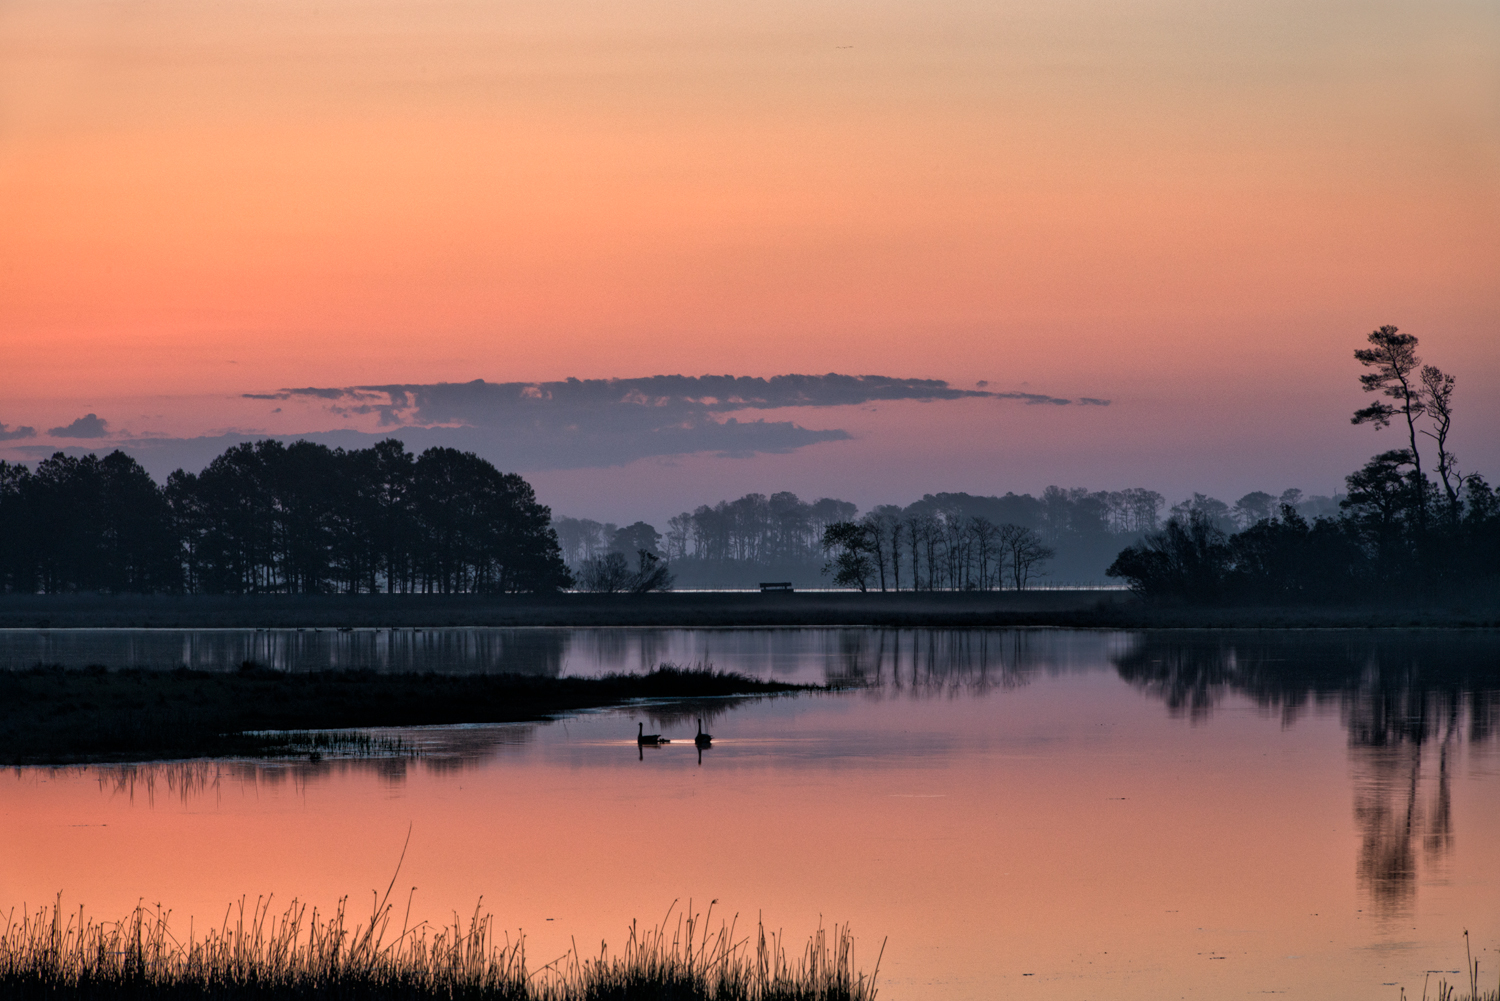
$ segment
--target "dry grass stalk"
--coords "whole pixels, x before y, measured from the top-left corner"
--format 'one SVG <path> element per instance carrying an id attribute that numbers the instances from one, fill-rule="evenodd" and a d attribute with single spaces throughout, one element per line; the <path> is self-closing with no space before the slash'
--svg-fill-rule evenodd
<path id="1" fill-rule="evenodd" d="M 385 898 L 377 898 L 368 921 L 350 924 L 344 897 L 330 916 L 295 900 L 280 913 L 273 913 L 270 897 L 231 905 L 219 927 L 179 940 L 170 928 L 170 910 L 141 904 L 120 922 L 95 922 L 81 910 L 66 912 L 60 899 L 50 906 L 7 916 L 0 937 L 0 995 L 18 999 L 138 998 L 289 999 L 309 998 L 508 999 L 519 1001 L 620 1001 L 639 998 L 717 1001 L 874 1001 L 876 975 L 855 973 L 852 936 L 847 926 L 817 930 L 795 962 L 788 959 L 781 937 L 759 925 L 754 936 L 736 941 L 734 922 L 710 929 L 711 914 L 669 914 L 660 926 L 643 930 L 632 924 L 623 952 L 586 957 L 574 947 L 563 957 L 534 971 L 527 970 L 524 937 L 497 936 L 493 917 L 477 907 L 466 923 L 455 914 L 452 924 L 440 927 L 424 922 L 395 931 L 388 888 Z"/>

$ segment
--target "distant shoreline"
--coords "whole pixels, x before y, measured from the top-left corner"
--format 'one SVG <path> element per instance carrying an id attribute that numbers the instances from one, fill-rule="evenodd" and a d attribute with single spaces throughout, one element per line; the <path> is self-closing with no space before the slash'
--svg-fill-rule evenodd
<path id="1" fill-rule="evenodd" d="M 770 627 L 1001 628 L 1040 627 L 1132 629 L 1157 628 L 1500 628 L 1500 594 L 1413 604 L 1188 607 L 1151 605 L 1119 589 L 1023 592 L 805 592 L 783 593 L 725 592 L 656 593 L 641 595 L 571 594 L 536 595 L 416 594 L 378 595 L 0 595 L 0 628 L 284 628 L 629 627 L 680 628 Z"/>

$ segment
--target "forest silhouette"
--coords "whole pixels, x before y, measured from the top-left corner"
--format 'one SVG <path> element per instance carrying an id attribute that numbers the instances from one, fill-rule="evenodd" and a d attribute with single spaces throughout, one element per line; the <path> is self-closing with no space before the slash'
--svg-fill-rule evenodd
<path id="1" fill-rule="evenodd" d="M 1108 571 L 1146 599 L 1187 604 L 1361 602 L 1377 597 L 1426 597 L 1474 594 L 1494 587 L 1500 575 L 1500 497 L 1479 472 L 1462 474 L 1449 444 L 1456 378 L 1417 357 L 1418 338 L 1388 325 L 1372 331 L 1353 357 L 1367 370 L 1358 377 L 1364 391 L 1379 394 L 1375 402 L 1354 412 L 1351 424 L 1400 427 L 1408 447 L 1383 451 L 1347 477 L 1338 515 L 1309 521 L 1290 504 L 1236 534 L 1226 533 L 1205 510 L 1193 509 L 1121 552 Z M 1432 463 L 1424 467 L 1424 441 Z"/>
<path id="2" fill-rule="evenodd" d="M 548 509 L 536 501 L 532 487 L 518 474 L 502 473 L 481 457 L 452 449 L 432 447 L 416 457 L 395 439 L 352 452 L 303 441 L 288 445 L 267 439 L 230 448 L 197 474 L 177 470 L 160 487 L 133 458 L 119 451 L 100 457 L 56 454 L 31 470 L 21 464 L 0 463 L 0 588 L 18 593 L 90 591 L 168 593 L 545 592 L 567 587 L 572 579 L 560 556 Z"/>
<path id="3" fill-rule="evenodd" d="M 787 580 L 801 587 L 827 585 L 840 567 L 823 568 L 842 560 L 845 573 L 838 586 L 858 587 L 861 575 L 868 589 L 929 591 L 1015 589 L 1015 562 L 1003 552 L 1015 544 L 1024 554 L 1042 546 L 1052 553 L 1044 566 L 1034 562 L 1021 575 L 1023 585 L 1034 583 L 1043 569 L 1051 579 L 1072 582 L 1098 580 L 1115 554 L 1161 524 L 1163 495 L 1143 488 L 1105 491 L 1050 486 L 1039 495 L 1008 493 L 1000 497 L 957 492 L 930 493 L 907 505 L 882 504 L 860 517 L 854 503 L 831 497 L 807 502 L 791 492 L 755 493 L 682 512 L 668 520 L 664 533 L 645 521 L 622 526 L 563 516 L 554 522 L 566 562 L 580 570 L 612 553 L 635 554 L 643 550 L 668 562 L 679 585 L 694 587 L 742 587 L 763 580 Z M 1216 501 L 1224 517 L 1254 519 L 1254 513 Z M 1310 498 L 1303 505 L 1334 505 L 1330 498 Z"/>
<path id="4" fill-rule="evenodd" d="M 1040 496 L 933 493 L 908 506 L 879 505 L 860 518 L 854 503 L 826 497 L 808 504 L 789 492 L 749 495 L 674 516 L 663 533 L 642 520 L 623 527 L 574 518 L 554 519 L 526 481 L 469 452 L 434 446 L 415 456 L 396 438 L 353 451 L 300 440 L 289 445 L 270 439 L 233 446 L 196 474 L 178 470 L 160 487 L 130 455 L 54 455 L 35 467 L 0 462 L 0 590 L 12 593 L 112 592 L 242 594 L 552 592 L 564 589 L 639 593 L 673 586 L 743 587 L 759 580 L 822 581 L 856 589 L 949 591 L 1026 590 L 1044 577 L 1075 581 L 1115 576 L 1148 601 L 1189 605 L 1347 603 L 1469 593 L 1493 587 L 1500 572 L 1500 497 L 1478 472 L 1462 473 L 1450 446 L 1455 378 L 1416 356 L 1417 338 L 1384 325 L 1354 355 L 1365 369 L 1359 381 L 1378 400 L 1354 413 L 1352 423 L 1399 427 L 1408 447 L 1384 451 L 1346 478 L 1347 493 L 1336 498 L 1252 492 L 1233 505 L 1196 493 L 1161 519 L 1162 495 L 1143 488 L 1107 492 L 1050 487 Z"/>

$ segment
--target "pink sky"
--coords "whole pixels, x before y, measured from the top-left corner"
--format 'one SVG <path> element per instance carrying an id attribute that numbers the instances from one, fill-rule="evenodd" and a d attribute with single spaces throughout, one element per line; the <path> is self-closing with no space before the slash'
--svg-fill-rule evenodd
<path id="1" fill-rule="evenodd" d="M 1239 494 L 1254 489 L 1331 492 L 1352 467 L 1394 439 L 1346 423 L 1360 399 L 1351 352 L 1370 328 L 1392 322 L 1421 336 L 1426 358 L 1459 375 L 1457 450 L 1464 468 L 1500 473 L 1500 10 L 1489 4 L 1186 3 L 856 4 L 335 2 L 309 6 L 273 0 L 226 8 L 172 1 L 14 0 L 0 15 L 0 421 L 39 435 L 0 443 L 0 457 L 54 443 L 45 430 L 95 412 L 119 434 L 303 433 L 355 426 L 325 409 L 240 399 L 286 387 L 707 374 L 873 373 L 1113 401 L 1108 408 L 1034 408 L 1015 403 L 913 403 L 755 415 L 854 435 L 780 455 L 725 459 L 704 455 L 532 475 L 559 511 L 605 518 L 652 516 L 753 489 L 845 496 L 866 506 L 936 490 L 1035 491 L 1049 483 Z"/>

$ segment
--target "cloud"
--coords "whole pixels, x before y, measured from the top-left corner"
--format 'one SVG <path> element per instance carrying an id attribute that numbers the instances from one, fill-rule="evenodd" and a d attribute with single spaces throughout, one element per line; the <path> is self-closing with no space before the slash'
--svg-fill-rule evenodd
<path id="1" fill-rule="evenodd" d="M 508 471 L 527 472 L 621 466 L 643 458 L 663 458 L 704 452 L 730 458 L 745 458 L 760 454 L 785 454 L 816 443 L 851 439 L 852 435 L 841 429 L 809 429 L 787 421 L 739 421 L 731 418 L 721 423 L 711 421 L 702 427 L 665 428 L 649 434 L 614 433 L 542 427 L 510 433 L 475 427 L 401 427 L 378 433 L 344 430 L 288 435 L 254 434 L 237 432 L 189 438 L 136 438 L 113 440 L 108 446 L 134 456 L 159 481 L 176 469 L 201 470 L 224 451 L 242 443 L 272 438 L 288 443 L 303 440 L 350 450 L 367 448 L 383 440 L 395 437 L 416 453 L 431 447 L 448 447 L 476 453 Z M 11 448 L 33 462 L 57 451 L 56 446 L 20 445 Z M 80 446 L 62 449 L 68 455 L 84 455 L 93 450 Z"/>
<path id="2" fill-rule="evenodd" d="M 108 422 L 99 418 L 96 414 L 91 413 L 77 419 L 68 425 L 49 429 L 48 434 L 53 437 L 72 438 L 85 438 L 90 439 L 107 437 L 109 433 L 107 429 Z"/>
<path id="3" fill-rule="evenodd" d="M 331 414 L 344 418 L 373 417 L 380 428 L 415 445 L 417 439 L 435 438 L 445 444 L 461 441 L 510 468 L 531 470 L 615 466 L 646 458 L 709 452 L 728 457 L 790 452 L 812 444 L 851 438 L 842 429 L 811 429 L 789 421 L 743 420 L 746 411 L 847 406 L 886 401 L 943 401 L 983 399 L 1065 407 L 1079 401 L 1030 392 L 956 388 L 944 380 L 830 373 L 822 375 L 787 374 L 768 378 L 725 375 L 664 375 L 634 378 L 495 383 L 479 380 L 463 383 L 404 384 L 287 388 L 271 393 L 244 394 L 245 398 L 270 401 L 301 399 L 322 403 Z"/>
<path id="4" fill-rule="evenodd" d="M 852 439 L 851 432 L 837 427 L 814 428 L 756 413 L 789 408 L 824 408 L 894 401 L 989 401 L 1058 407 L 1109 402 L 1090 397 L 1076 400 L 1032 392 L 959 389 L 942 380 L 829 374 L 759 377 L 666 375 L 643 378 L 497 383 L 485 382 L 286 388 L 270 393 L 246 393 L 243 398 L 267 401 L 307 400 L 337 416 L 374 418 L 375 430 L 340 430 L 293 435 L 268 435 L 241 428 L 193 438 L 150 438 L 119 433 L 108 443 L 137 457 L 155 477 L 163 477 L 176 468 L 198 470 L 231 446 L 268 437 L 288 442 L 303 439 L 345 449 L 365 448 L 385 438 L 399 438 L 414 452 L 438 445 L 472 451 L 506 469 L 525 472 L 622 466 L 642 459 L 666 459 L 698 453 L 730 458 L 790 453 L 812 445 Z M 60 437 L 104 437 L 107 424 L 92 414 L 50 434 Z M 43 445 L 14 445 L 12 451 L 39 458 L 53 450 Z"/>
<path id="5" fill-rule="evenodd" d="M 419 429 L 442 431 L 441 440 L 479 440 L 485 447 L 478 450 L 509 468 L 534 470 L 622 465 L 643 458 L 709 452 L 732 457 L 789 452 L 816 443 L 848 439 L 852 435 L 841 429 L 811 429 L 788 421 L 742 420 L 746 411 L 847 406 L 896 400 L 931 401 L 985 399 L 1067 407 L 1075 401 L 1039 393 L 956 388 L 943 380 L 829 373 L 822 375 L 781 375 L 768 378 L 725 375 L 665 375 L 637 378 L 495 383 L 479 380 L 463 383 L 404 384 L 287 388 L 271 393 L 244 394 L 245 398 L 269 401 L 301 399 L 322 403 L 330 414 L 346 419 L 368 417 L 405 441 Z"/>
<path id="6" fill-rule="evenodd" d="M 956 389 L 943 380 L 831 374 L 821 375 L 786 375 L 770 377 L 666 375 L 631 379 L 567 380 L 552 382 L 397 384 L 333 388 L 284 389 L 274 394 L 245 394 L 247 399 L 284 400 L 299 397 L 330 401 L 338 414 L 375 415 L 381 426 L 467 426 L 503 428 L 560 422 L 614 428 L 623 420 L 629 427 L 658 429 L 717 420 L 718 415 L 747 410 L 855 405 L 875 401 L 983 398 L 1020 401 L 1029 404 L 1069 405 L 1075 401 L 1038 393 Z M 1108 402 L 1087 397 L 1089 403 Z"/>
<path id="7" fill-rule="evenodd" d="M 997 392 L 985 394 L 993 398 L 1019 400 L 1028 405 L 1035 405 L 1042 404 L 1063 406 L 1072 404 L 1074 401 L 1064 398 L 1053 397 L 1042 394 L 1019 392 Z"/>
<path id="8" fill-rule="evenodd" d="M 35 437 L 37 433 L 35 427 L 25 426 L 19 426 L 13 429 L 8 428 L 4 423 L 0 423 L 0 441 L 22 439 Z"/>

